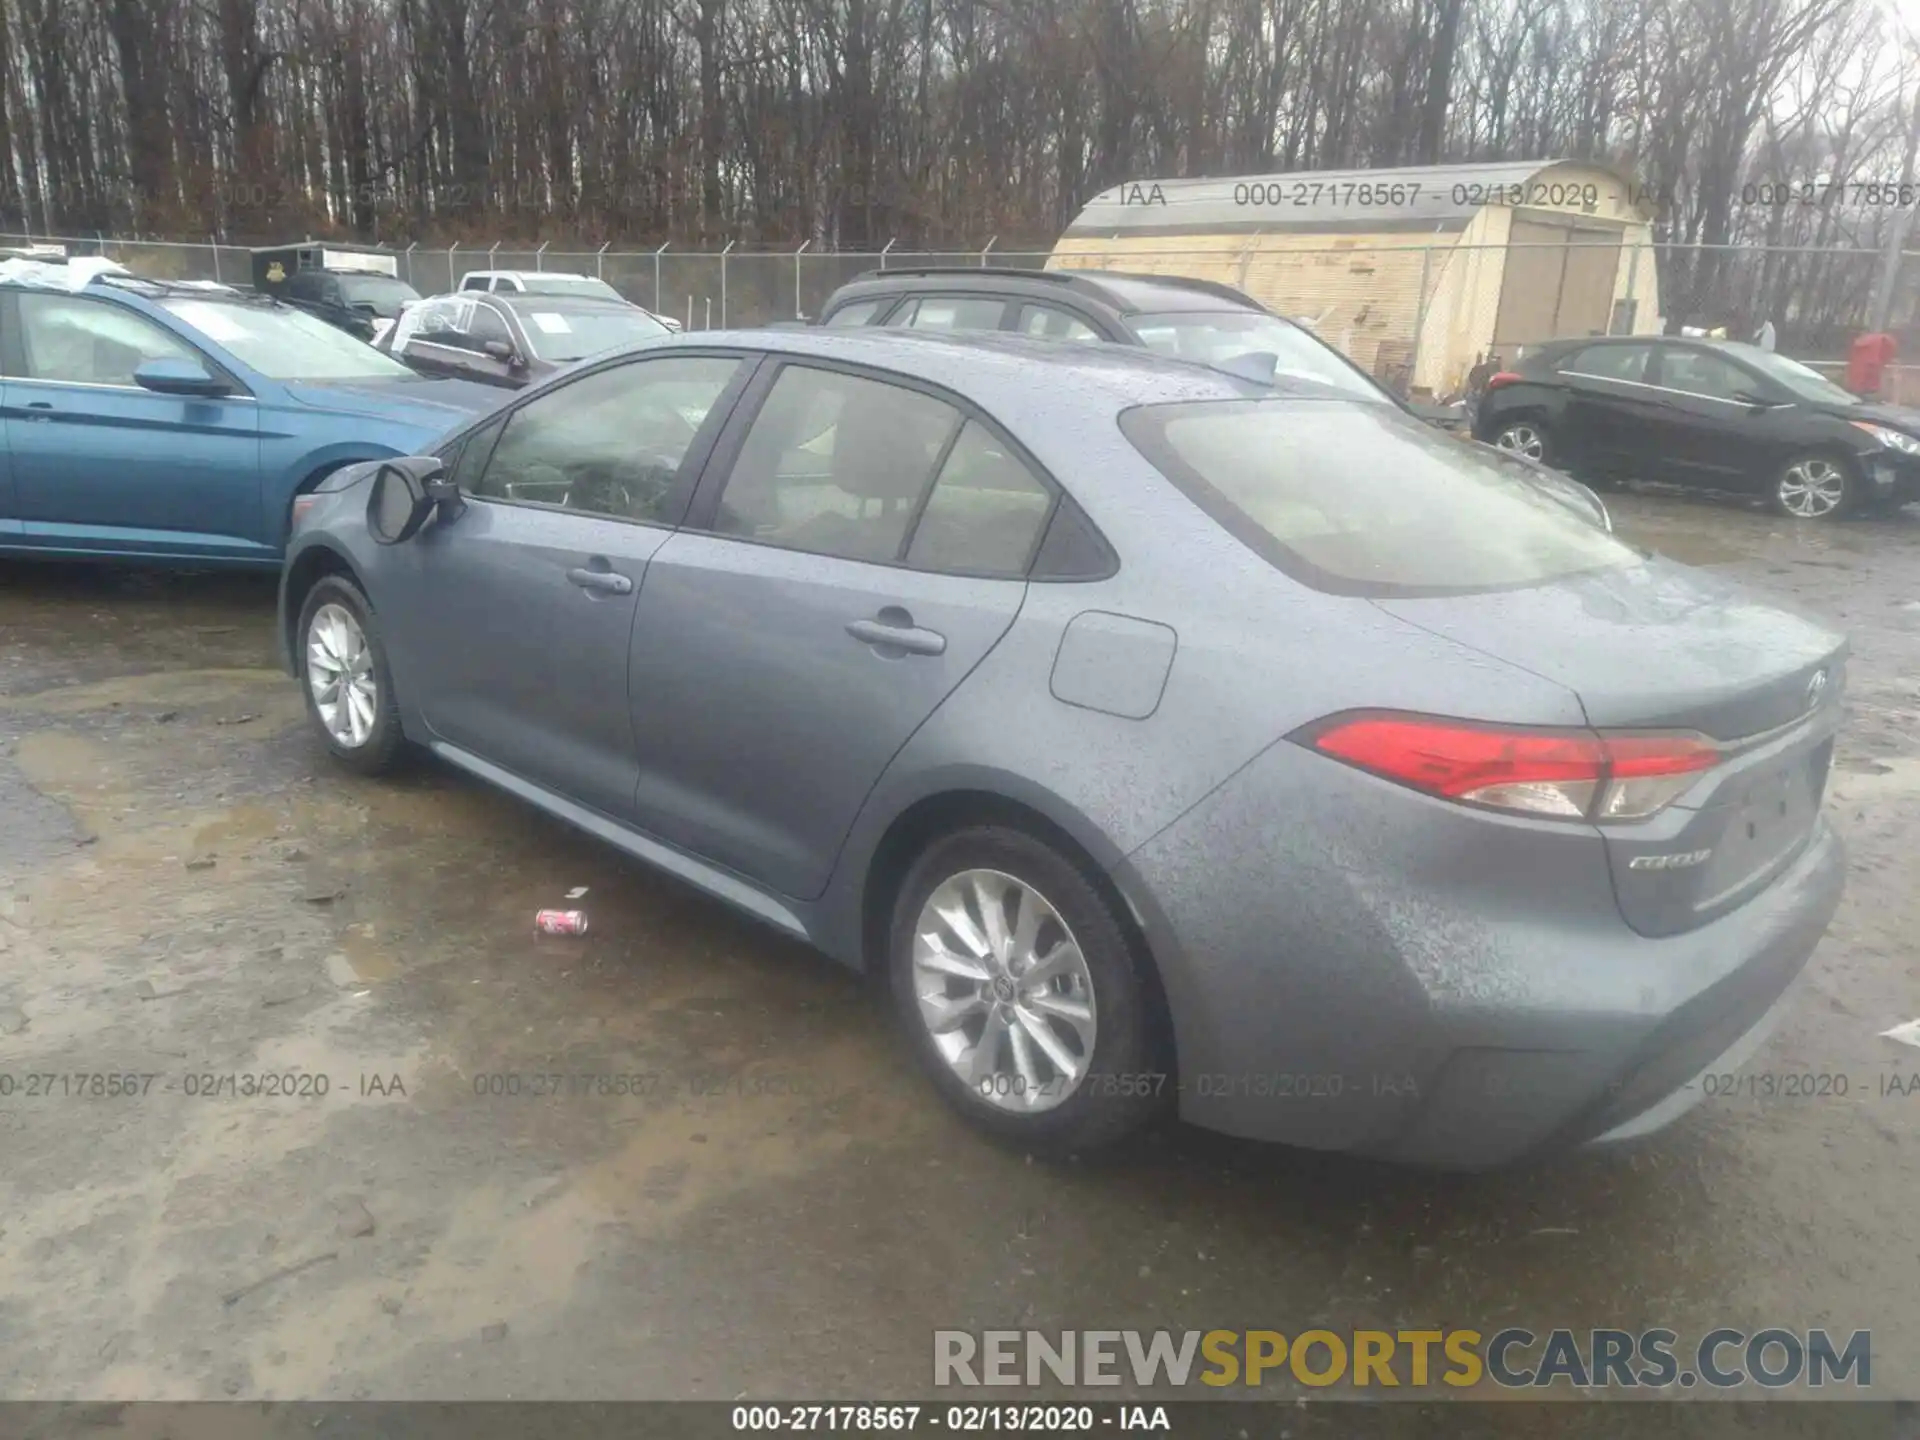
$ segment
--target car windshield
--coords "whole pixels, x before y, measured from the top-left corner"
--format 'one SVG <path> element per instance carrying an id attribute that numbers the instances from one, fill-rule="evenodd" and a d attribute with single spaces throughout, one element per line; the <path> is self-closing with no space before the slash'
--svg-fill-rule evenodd
<path id="1" fill-rule="evenodd" d="M 377 314 L 390 317 L 398 314 L 402 305 L 421 298 L 411 285 L 390 276 L 366 274 L 343 274 L 338 277 L 345 300 L 350 305 L 371 305 Z"/>
<path id="2" fill-rule="evenodd" d="M 616 289 L 604 281 L 589 277 L 568 278 L 552 276 L 528 275 L 522 277 L 522 292 L 529 294 L 566 295 L 625 300 Z"/>
<path id="3" fill-rule="evenodd" d="M 639 309 L 594 309 L 590 310 L 522 306 L 516 308 L 530 344 L 538 358 L 552 362 L 567 362 L 668 334 L 665 328 Z"/>
<path id="4" fill-rule="evenodd" d="M 1858 397 L 1804 364 L 1760 347 L 1741 343 L 1730 343 L 1726 348 L 1741 360 L 1758 369 L 1801 398 L 1822 404 L 1855 405 L 1862 403 Z"/>
<path id="5" fill-rule="evenodd" d="M 1317 588 L 1343 594 L 1386 595 L 1460 594 L 1531 585 L 1574 574 L 1638 564 L 1638 554 L 1568 508 L 1531 477 L 1529 465 L 1456 440 L 1396 410 L 1338 400 L 1291 398 L 1145 406 L 1121 416 L 1122 431 L 1166 476 L 1222 526 L 1283 571 Z"/>
<path id="6" fill-rule="evenodd" d="M 1253 353 L 1271 353 L 1276 357 L 1275 374 L 1329 385 L 1365 399 L 1391 404 L 1392 398 L 1381 386 L 1309 332 L 1285 320 L 1259 312 L 1222 310 L 1135 315 L 1128 326 L 1146 348 L 1213 366 Z"/>
<path id="7" fill-rule="evenodd" d="M 262 375 L 280 381 L 392 379 L 415 379 L 414 371 L 355 337 L 295 308 L 280 306 L 181 298 L 160 301 L 173 315 Z"/>

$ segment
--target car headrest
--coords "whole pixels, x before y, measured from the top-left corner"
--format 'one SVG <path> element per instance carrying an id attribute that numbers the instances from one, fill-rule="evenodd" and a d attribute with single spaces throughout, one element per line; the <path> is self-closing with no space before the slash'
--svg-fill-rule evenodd
<path id="1" fill-rule="evenodd" d="M 849 494 L 868 499 L 917 499 L 953 417 L 946 406 L 886 388 L 862 386 L 853 388 L 844 401 L 836 423 L 831 474 L 836 486 Z"/>

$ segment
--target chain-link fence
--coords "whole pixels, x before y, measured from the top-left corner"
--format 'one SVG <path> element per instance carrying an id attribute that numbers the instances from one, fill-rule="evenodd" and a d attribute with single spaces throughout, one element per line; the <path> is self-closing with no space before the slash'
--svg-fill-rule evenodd
<path id="1" fill-rule="evenodd" d="M 1892 328 L 1920 343 L 1920 265 L 1887 271 L 1887 256 L 1872 250 L 1669 245 L 1658 243 L 1468 243 L 1467 236 L 1330 238 L 1320 234 L 1276 233 L 1181 238 L 1068 237 L 1049 253 L 987 250 L 832 252 L 805 246 L 781 252 L 586 249 L 414 245 L 393 251 L 399 276 L 424 295 L 446 292 L 472 270 L 564 271 L 600 277 L 629 299 L 695 330 L 817 318 L 834 289 L 866 271 L 915 267 L 1070 267 L 1185 276 L 1229 284 L 1308 326 L 1376 377 L 1406 394 L 1457 395 L 1475 364 L 1512 362 L 1528 346 L 1552 338 L 1590 334 L 1654 334 L 1683 325 L 1746 340 L 1771 320 L 1781 352 L 1825 362 L 1843 357 L 1848 340 L 1870 324 L 1881 287 L 1900 277 L 1917 283 L 1892 287 Z M 247 284 L 252 280 L 251 250 L 207 243 L 31 238 L 36 243 L 63 243 L 71 254 L 104 254 L 141 275 Z M 0 246 L 26 244 L 30 237 L 0 235 Z"/>

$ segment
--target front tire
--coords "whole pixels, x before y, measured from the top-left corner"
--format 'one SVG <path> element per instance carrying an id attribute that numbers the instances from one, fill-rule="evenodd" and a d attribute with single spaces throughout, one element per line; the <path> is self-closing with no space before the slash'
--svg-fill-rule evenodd
<path id="1" fill-rule="evenodd" d="M 393 769 L 405 745 L 384 647 L 370 604 L 356 585 L 338 574 L 325 576 L 312 587 L 301 609 L 296 652 L 308 714 L 334 759 L 361 774 L 374 775 Z"/>
<path id="2" fill-rule="evenodd" d="M 1808 454 L 1795 457 L 1777 473 L 1770 491 L 1771 503 L 1778 512 L 1792 519 L 1804 521 L 1831 520 L 1841 518 L 1854 508 L 1860 496 L 1861 488 L 1851 464 L 1838 456 L 1826 454 Z"/>
<path id="3" fill-rule="evenodd" d="M 1161 1063 L 1155 1036 L 1155 1001 L 1145 964 L 1110 906 L 1078 865 L 1022 830 L 982 825 L 956 832 L 931 844 L 909 871 L 897 895 L 889 935 L 889 964 L 894 1000 L 921 1062 L 949 1105 L 985 1131 L 1047 1153 L 1086 1151 L 1114 1143 L 1151 1120 L 1171 1101 L 1176 1082 Z"/>
<path id="4" fill-rule="evenodd" d="M 1548 431 L 1544 423 L 1533 417 L 1529 416 L 1505 422 L 1495 432 L 1492 442 L 1496 447 L 1548 465 L 1555 462 L 1555 451 Z"/>

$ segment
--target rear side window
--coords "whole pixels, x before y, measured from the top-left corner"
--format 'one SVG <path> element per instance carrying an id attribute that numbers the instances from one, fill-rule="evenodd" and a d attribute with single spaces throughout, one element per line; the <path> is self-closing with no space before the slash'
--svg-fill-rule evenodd
<path id="1" fill-rule="evenodd" d="M 1054 307 L 1028 303 L 1022 307 L 1016 327 L 1021 333 L 1035 337 L 1070 341 L 1076 343 L 1100 343 L 1102 338 L 1097 331 L 1074 316 Z"/>
<path id="2" fill-rule="evenodd" d="M 1598 345 L 1576 350 L 1562 361 L 1557 368 L 1564 374 L 1581 375 L 1621 381 L 1640 382 L 1644 380 L 1651 348 L 1647 345 Z"/>
<path id="3" fill-rule="evenodd" d="M 880 299 L 851 303 L 835 311 L 824 323 L 830 328 L 851 328 L 867 325 L 883 304 Z"/>
<path id="4" fill-rule="evenodd" d="M 910 303 L 888 322 L 890 326 L 937 330 L 998 330 L 1005 312 L 1005 302 L 999 298 L 976 297 L 926 297 Z"/>
<path id="5" fill-rule="evenodd" d="M 1048 518 L 1052 500 L 1051 492 L 1009 448 L 976 420 L 964 425 L 943 466 L 911 540 L 906 562 L 919 568 L 989 575 L 1023 575 Z"/>
<path id="6" fill-rule="evenodd" d="M 1290 398 L 1142 407 L 1121 416 L 1121 429 L 1141 452 L 1210 517 L 1275 566 L 1313 588 L 1341 594 L 1385 596 L 1460 594 L 1529 586 L 1565 576 L 1637 563 L 1634 551 L 1573 514 L 1531 478 L 1530 465 L 1451 437 L 1382 405 Z"/>

